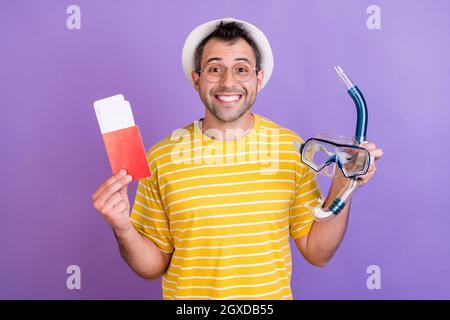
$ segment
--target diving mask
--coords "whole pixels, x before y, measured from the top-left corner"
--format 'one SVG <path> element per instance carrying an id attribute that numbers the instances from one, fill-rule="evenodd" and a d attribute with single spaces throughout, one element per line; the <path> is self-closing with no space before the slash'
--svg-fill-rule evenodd
<path id="1" fill-rule="evenodd" d="M 370 162 L 370 153 L 365 149 L 355 145 L 351 139 L 347 139 L 343 137 L 318 136 L 309 139 L 301 145 L 300 149 L 302 162 L 309 166 L 313 170 L 321 173 L 329 177 L 333 177 L 336 165 L 346 178 L 357 177 L 366 174 L 369 168 Z"/>

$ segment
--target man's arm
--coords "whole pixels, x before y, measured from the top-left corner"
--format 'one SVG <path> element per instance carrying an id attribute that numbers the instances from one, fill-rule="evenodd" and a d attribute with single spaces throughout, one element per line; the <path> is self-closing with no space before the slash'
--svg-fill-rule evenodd
<path id="1" fill-rule="evenodd" d="M 127 186 L 132 180 L 130 176 L 127 176 L 125 170 L 121 170 L 103 182 L 93 194 L 93 206 L 98 211 L 113 230 L 120 248 L 121 255 L 129 265 L 139 276 L 150 280 L 156 278 L 164 272 L 171 259 L 171 254 L 164 253 L 150 240 L 141 235 L 133 226 L 130 219 L 130 206 L 127 191 Z"/>
<path id="2" fill-rule="evenodd" d="M 308 262 L 316 266 L 323 267 L 329 262 L 334 254 L 337 250 L 344 237 L 348 223 L 350 203 L 347 203 L 340 213 L 339 215 L 328 221 L 320 222 L 315 221 L 312 226 L 310 232 L 304 236 L 295 240 L 297 247 Z M 326 201 L 325 202 L 324 207 L 328 207 L 345 184 L 345 180 L 336 178 L 333 183 Z"/>
<path id="3" fill-rule="evenodd" d="M 310 232 L 304 236 L 295 240 L 297 247 L 307 261 L 316 266 L 323 267 L 329 262 L 337 250 L 344 237 L 348 224 L 351 198 L 338 216 L 328 221 L 320 222 L 315 221 L 312 226 Z M 377 149 L 375 144 L 368 142 L 360 145 L 368 150 L 373 160 L 369 168 L 368 173 L 363 176 L 359 177 L 358 184 L 361 186 L 367 183 L 374 175 L 376 171 L 376 166 L 375 162 L 380 159 L 383 154 L 383 149 Z M 338 174 L 334 179 L 328 196 L 323 207 L 328 207 L 346 183 L 346 179 L 342 174 L 338 168 Z"/>
<path id="4" fill-rule="evenodd" d="M 114 233 L 118 243 L 121 255 L 125 261 L 133 270 L 136 274 L 145 279 L 152 280 L 158 278 L 166 269 L 170 262 L 173 253 L 167 253 L 163 252 L 149 239 L 140 234 L 131 224 L 129 229 L 124 231 L 114 231 Z"/>

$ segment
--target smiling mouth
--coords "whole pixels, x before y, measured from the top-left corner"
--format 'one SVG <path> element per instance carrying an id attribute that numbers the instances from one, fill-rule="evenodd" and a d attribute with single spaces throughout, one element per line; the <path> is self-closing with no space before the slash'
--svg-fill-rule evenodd
<path id="1" fill-rule="evenodd" d="M 242 97 L 242 95 L 240 94 L 229 94 L 225 95 L 221 94 L 214 95 L 214 97 L 223 104 L 234 104 L 238 102 Z"/>

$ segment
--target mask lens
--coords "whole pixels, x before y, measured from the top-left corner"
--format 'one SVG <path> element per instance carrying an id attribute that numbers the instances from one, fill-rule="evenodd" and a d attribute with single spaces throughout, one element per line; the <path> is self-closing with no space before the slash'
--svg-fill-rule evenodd
<path id="1" fill-rule="evenodd" d="M 338 152 L 338 156 L 346 175 L 350 177 L 352 176 L 356 176 L 365 174 L 366 172 L 369 160 L 368 157 L 368 152 L 357 148 L 353 148 L 349 147 L 347 148 L 339 148 Z"/>
<path id="2" fill-rule="evenodd" d="M 317 164 L 319 165 L 317 166 L 322 166 L 326 164 L 330 157 L 329 156 L 325 151 L 326 150 L 322 150 L 314 152 L 313 162 Z"/>
<path id="3" fill-rule="evenodd" d="M 335 171 L 331 168 L 325 171 L 321 171 L 329 162 L 329 160 L 333 158 L 335 153 L 335 146 L 326 142 L 318 140 L 310 139 L 306 144 L 303 149 L 302 158 L 304 162 L 315 170 L 328 175 Z M 331 173 L 326 173 L 330 171 Z"/>
<path id="4" fill-rule="evenodd" d="M 336 163 L 332 163 L 322 169 L 320 172 L 322 174 L 326 176 L 326 177 L 333 178 L 335 174 L 336 167 Z"/>

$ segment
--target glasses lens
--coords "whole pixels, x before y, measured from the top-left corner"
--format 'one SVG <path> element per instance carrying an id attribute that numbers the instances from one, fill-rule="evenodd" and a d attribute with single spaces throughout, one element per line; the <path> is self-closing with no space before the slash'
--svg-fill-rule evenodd
<path id="1" fill-rule="evenodd" d="M 205 77 L 206 80 L 210 82 L 218 82 L 221 78 L 224 72 L 224 67 L 219 64 L 209 64 L 207 65 L 206 65 L 202 72 Z"/>
<path id="2" fill-rule="evenodd" d="M 253 73 L 253 69 L 252 69 L 251 65 L 244 63 L 240 64 L 238 64 L 233 67 L 233 73 L 236 80 L 240 82 L 244 82 L 249 81 Z"/>

